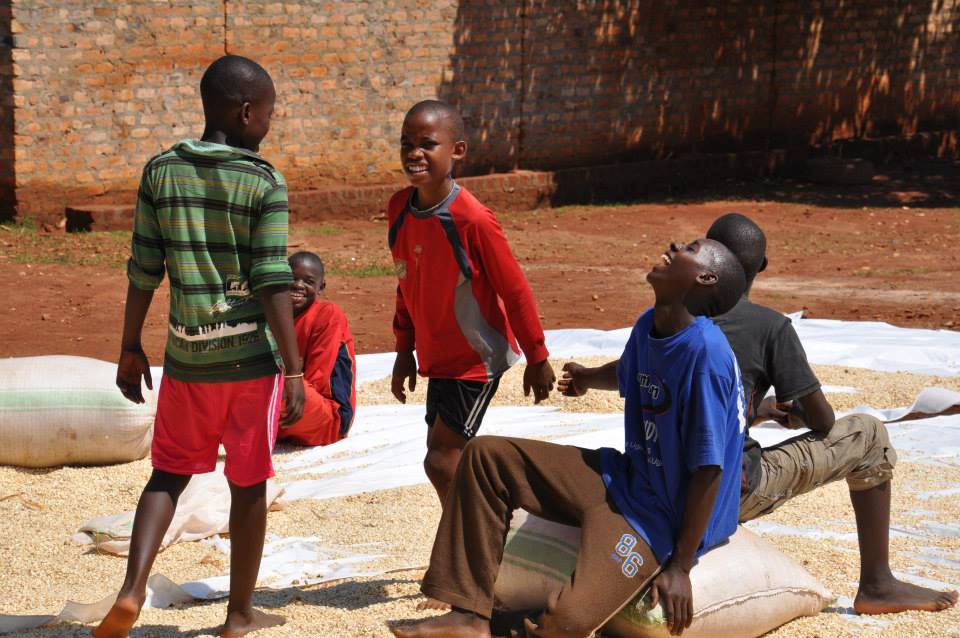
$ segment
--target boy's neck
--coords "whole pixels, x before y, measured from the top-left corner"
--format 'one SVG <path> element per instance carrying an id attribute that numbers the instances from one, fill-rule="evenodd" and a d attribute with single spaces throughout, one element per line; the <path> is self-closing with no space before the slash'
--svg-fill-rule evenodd
<path id="1" fill-rule="evenodd" d="M 221 130 L 213 128 L 208 126 L 204 131 L 201 141 L 226 145 L 258 153 L 258 149 L 251 149 L 244 146 L 242 141 L 232 137 L 227 133 Z"/>
<path id="2" fill-rule="evenodd" d="M 416 187 L 416 205 L 418 209 L 424 210 L 435 206 L 440 203 L 449 196 L 454 186 L 454 180 L 448 176 L 445 180 L 435 185 L 426 185 Z"/>
<path id="3" fill-rule="evenodd" d="M 654 308 L 654 337 L 659 338 L 664 338 L 672 336 L 680 332 L 689 326 L 695 321 L 695 318 L 686 308 L 682 302 L 675 303 L 655 303 Z"/>

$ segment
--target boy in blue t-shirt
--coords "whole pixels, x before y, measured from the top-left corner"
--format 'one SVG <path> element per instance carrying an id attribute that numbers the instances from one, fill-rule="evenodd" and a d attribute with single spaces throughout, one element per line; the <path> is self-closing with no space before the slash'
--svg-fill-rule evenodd
<path id="1" fill-rule="evenodd" d="M 392 631 L 400 638 L 451 636 L 489 638 L 493 592 L 511 512 L 520 507 L 539 517 L 581 527 L 581 544 L 574 573 L 535 621 L 524 620 L 527 636 L 581 638 L 591 635 L 640 592 L 652 584 L 652 604 L 662 604 L 671 633 L 678 635 L 692 622 L 693 604 L 689 572 L 699 555 L 724 541 L 735 531 L 739 507 L 740 468 L 744 431 L 743 395 L 736 360 L 722 332 L 705 317 L 729 311 L 745 289 L 745 275 L 737 259 L 720 243 L 702 239 L 686 244 L 672 244 L 646 278 L 656 293 L 655 305 L 638 319 L 621 360 L 594 369 L 568 363 L 560 388 L 567 395 L 582 395 L 588 388 L 618 390 L 626 397 L 624 454 L 612 449 L 592 450 L 506 437 L 479 437 L 468 443 L 446 502 L 422 590 L 427 596 L 452 605 L 451 613 Z"/>

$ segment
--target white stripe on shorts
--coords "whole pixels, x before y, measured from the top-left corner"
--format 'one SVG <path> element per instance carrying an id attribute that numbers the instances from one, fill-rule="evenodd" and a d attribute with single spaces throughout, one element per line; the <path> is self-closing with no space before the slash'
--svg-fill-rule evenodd
<path id="1" fill-rule="evenodd" d="M 279 391 L 281 374 L 276 374 L 274 381 L 274 387 L 271 396 L 267 416 L 267 421 L 268 447 L 271 454 L 274 448 L 275 435 L 274 428 L 277 415 L 276 414 L 280 404 Z"/>
<path id="2" fill-rule="evenodd" d="M 473 435 L 475 427 L 475 422 L 481 410 L 481 406 L 485 405 L 494 384 L 492 380 L 486 383 L 481 391 L 464 424 L 464 432 L 469 436 Z"/>

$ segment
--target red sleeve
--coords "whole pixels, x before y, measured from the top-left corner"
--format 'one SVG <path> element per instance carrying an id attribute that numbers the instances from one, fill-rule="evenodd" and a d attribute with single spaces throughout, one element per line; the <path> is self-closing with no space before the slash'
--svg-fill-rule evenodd
<path id="1" fill-rule="evenodd" d="M 396 289 L 395 313 L 393 320 L 393 330 L 395 335 L 397 352 L 415 350 L 415 337 L 414 326 L 400 289 L 399 284 Z M 394 194 L 388 204 L 388 223 L 391 230 L 399 217 L 409 198 L 412 187 L 408 187 Z M 390 247 L 392 256 L 396 261 L 396 251 L 392 245 Z"/>
<path id="2" fill-rule="evenodd" d="M 327 398 L 330 392 L 330 377 L 339 351 L 341 340 L 341 323 L 335 315 L 332 307 L 323 308 L 315 317 L 307 340 L 304 361 L 304 379 L 318 392 Z"/>
<path id="3" fill-rule="evenodd" d="M 548 358 L 549 354 L 545 344 L 545 338 L 533 294 L 528 282 L 512 253 L 501 227 L 492 211 L 486 210 L 482 215 L 478 215 L 474 223 L 474 236 L 471 245 L 475 250 L 495 292 L 503 301 L 509 323 L 529 364 L 538 363 Z"/>
<path id="4" fill-rule="evenodd" d="M 396 339 L 396 351 L 399 352 L 411 351 L 415 349 L 415 335 L 414 326 L 404 301 L 399 284 L 396 290 L 396 307 L 393 322 L 393 329 Z"/>

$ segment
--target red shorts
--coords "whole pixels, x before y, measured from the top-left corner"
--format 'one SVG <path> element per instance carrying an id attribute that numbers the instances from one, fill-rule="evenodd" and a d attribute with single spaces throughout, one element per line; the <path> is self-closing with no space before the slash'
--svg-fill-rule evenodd
<path id="1" fill-rule="evenodd" d="M 274 475 L 271 456 L 277 436 L 281 397 L 281 378 L 279 374 L 245 381 L 218 383 L 203 383 L 183 382 L 164 375 L 160 386 L 152 446 L 152 464 L 155 469 L 175 474 L 188 475 L 207 473 L 215 469 L 221 442 L 226 450 L 225 475 L 235 485 L 245 487 L 257 484 Z"/>

